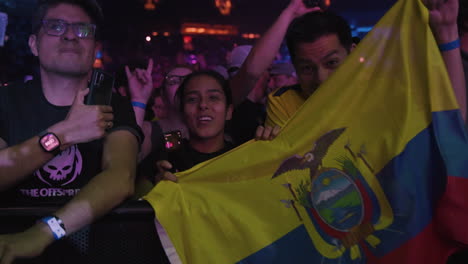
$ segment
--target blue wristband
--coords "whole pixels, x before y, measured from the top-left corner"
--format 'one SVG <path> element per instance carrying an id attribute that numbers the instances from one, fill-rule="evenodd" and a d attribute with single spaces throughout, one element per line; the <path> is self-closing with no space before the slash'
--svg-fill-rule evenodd
<path id="1" fill-rule="evenodd" d="M 140 102 L 132 101 L 132 106 L 138 107 L 144 109 L 146 109 L 146 104 Z"/>
<path id="2" fill-rule="evenodd" d="M 448 51 L 459 48 L 460 46 L 460 39 L 458 39 L 456 40 L 451 42 L 438 45 L 440 51 L 443 52 Z"/>
<path id="3" fill-rule="evenodd" d="M 63 223 L 58 217 L 54 216 L 49 216 L 42 218 L 40 221 L 46 224 L 50 229 L 53 235 L 55 240 L 59 240 L 60 239 L 66 235 L 66 232 L 65 227 Z"/>

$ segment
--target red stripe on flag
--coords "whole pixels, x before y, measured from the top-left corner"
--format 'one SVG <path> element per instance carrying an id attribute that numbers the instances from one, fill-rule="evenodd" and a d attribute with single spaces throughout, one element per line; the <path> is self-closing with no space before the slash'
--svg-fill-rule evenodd
<path id="1" fill-rule="evenodd" d="M 441 200 L 439 201 L 436 213 L 436 218 L 438 229 L 442 235 L 448 239 L 453 240 L 464 245 L 468 245 L 468 178 L 449 176 L 447 182 L 446 190 Z"/>
<path id="2" fill-rule="evenodd" d="M 458 248 L 455 244 L 442 238 L 436 229 L 438 227 L 433 221 L 420 233 L 418 235 L 390 253 L 380 258 L 372 258 L 372 255 L 368 255 L 369 258 L 367 263 L 385 264 L 428 264 L 445 264 L 449 256 L 455 252 Z"/>

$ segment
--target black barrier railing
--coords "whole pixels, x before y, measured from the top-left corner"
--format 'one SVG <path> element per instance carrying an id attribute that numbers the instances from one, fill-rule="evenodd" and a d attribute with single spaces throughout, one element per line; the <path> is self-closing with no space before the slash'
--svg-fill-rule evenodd
<path id="1" fill-rule="evenodd" d="M 7 216 L 5 217 L 12 216 L 40 217 L 42 216 L 51 214 L 58 210 L 62 206 L 58 205 L 51 205 L 47 206 L 26 206 L 4 207 L 0 206 L 0 217 Z M 149 203 L 143 200 L 134 200 L 132 201 L 128 201 L 117 207 L 110 212 L 107 216 L 121 216 L 125 215 L 130 216 L 149 217 L 154 218 L 154 212 L 153 208 L 149 204 Z"/>
<path id="2" fill-rule="evenodd" d="M 41 256 L 33 259 L 19 260 L 14 263 L 29 264 L 73 264 L 110 263 L 114 264 L 123 263 L 147 264 L 169 263 L 157 235 L 154 220 L 154 212 L 151 206 L 145 201 L 131 201 L 123 203 L 108 214 L 87 227 L 56 242 L 49 246 Z M 0 207 L 0 234 L 20 232 L 35 224 L 37 220 L 56 211 L 60 206 L 28 207 L 19 206 L 17 207 Z"/>

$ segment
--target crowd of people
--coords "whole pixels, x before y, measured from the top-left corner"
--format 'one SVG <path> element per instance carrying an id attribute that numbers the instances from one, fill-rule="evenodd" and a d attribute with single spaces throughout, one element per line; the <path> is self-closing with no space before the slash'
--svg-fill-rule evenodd
<path id="1" fill-rule="evenodd" d="M 155 62 L 150 58 L 145 67 L 124 67 L 125 71 L 118 77 L 110 105 L 86 105 L 85 98 L 89 93 L 88 82 L 91 74 L 103 19 L 100 8 L 94 0 L 41 0 L 32 21 L 33 33 L 28 40 L 31 51 L 38 59 L 40 76 L 31 81 L 14 83 L 0 89 L 0 203 L 5 206 L 60 204 L 61 208 L 53 214 L 45 217 L 21 233 L 0 235 L 0 263 L 11 263 L 18 258 L 38 257 L 52 243 L 89 225 L 127 199 L 142 197 L 161 180 L 177 181 L 176 172 L 188 169 L 199 163 L 220 155 L 249 140 L 271 140 L 281 133 L 281 129 L 301 106 L 339 67 L 356 46 L 348 23 L 337 14 L 315 7 L 306 7 L 302 0 L 292 0 L 254 46 L 238 46 L 231 52 L 227 65 L 206 69 L 195 69 L 189 65 L 178 65 L 167 72 L 162 80 L 155 77 Z M 464 75 L 468 73 L 468 5 L 459 5 L 458 0 L 425 0 L 430 13 L 430 25 L 443 57 L 464 119 L 467 114 L 466 84 Z M 291 56 L 291 62 L 275 63 L 275 58 L 285 39 Z"/>

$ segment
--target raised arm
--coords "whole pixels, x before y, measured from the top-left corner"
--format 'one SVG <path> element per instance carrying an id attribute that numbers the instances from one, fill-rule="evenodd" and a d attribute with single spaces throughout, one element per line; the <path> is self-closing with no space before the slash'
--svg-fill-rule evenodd
<path id="1" fill-rule="evenodd" d="M 286 35 L 289 26 L 294 19 L 303 15 L 309 12 L 321 10 L 318 8 L 306 8 L 302 0 L 292 0 L 288 6 L 280 15 L 274 23 L 255 44 L 246 60 L 241 67 L 238 73 L 232 78 L 231 83 L 233 94 L 233 101 L 235 105 L 241 103 L 246 97 L 254 86 L 256 82 L 271 65 Z"/>
<path id="2" fill-rule="evenodd" d="M 152 79 L 153 61 L 151 58 L 148 63 L 147 69 L 136 69 L 132 72 L 127 65 L 125 66 L 126 76 L 127 76 L 130 94 L 134 112 L 137 123 L 141 128 L 144 134 L 144 140 L 142 145 L 141 150 L 138 156 L 140 161 L 144 159 L 151 151 L 152 147 L 151 136 L 152 131 L 150 123 L 145 121 L 144 119 L 146 111 L 146 106 L 151 95 L 154 89 Z"/>
<path id="3" fill-rule="evenodd" d="M 459 0 L 425 0 L 423 1 L 429 10 L 430 14 L 430 25 L 436 40 L 440 48 L 453 88 L 456 97 L 464 120 L 466 121 L 466 89 L 464 72 L 459 41 L 459 36 L 457 23 L 457 19 L 459 7 Z"/>

